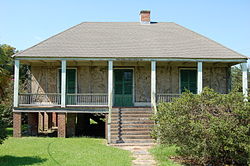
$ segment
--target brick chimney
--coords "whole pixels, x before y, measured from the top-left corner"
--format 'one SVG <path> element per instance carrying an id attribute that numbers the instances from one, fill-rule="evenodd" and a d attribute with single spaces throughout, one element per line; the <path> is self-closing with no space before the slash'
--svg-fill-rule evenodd
<path id="1" fill-rule="evenodd" d="M 150 10 L 141 10 L 140 15 L 140 20 L 141 24 L 150 24 Z"/>

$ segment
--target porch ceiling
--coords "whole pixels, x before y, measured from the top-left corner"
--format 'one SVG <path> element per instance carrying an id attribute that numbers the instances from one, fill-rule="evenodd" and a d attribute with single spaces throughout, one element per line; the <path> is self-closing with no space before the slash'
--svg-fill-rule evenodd
<path id="1" fill-rule="evenodd" d="M 59 60 L 21 60 L 21 63 L 24 64 L 32 66 L 61 66 L 61 61 Z M 68 60 L 67 62 L 67 66 L 108 66 L 107 61 L 94 61 L 88 60 L 84 61 Z M 192 67 L 197 66 L 197 63 L 195 62 L 179 62 L 169 61 L 163 62 L 165 61 L 159 61 L 158 63 L 157 61 L 157 66 L 183 66 Z M 150 65 L 150 62 L 148 61 L 114 61 L 114 66 L 143 66 Z M 224 67 L 229 67 L 240 63 L 234 62 L 206 62 L 205 61 L 204 66 Z"/>

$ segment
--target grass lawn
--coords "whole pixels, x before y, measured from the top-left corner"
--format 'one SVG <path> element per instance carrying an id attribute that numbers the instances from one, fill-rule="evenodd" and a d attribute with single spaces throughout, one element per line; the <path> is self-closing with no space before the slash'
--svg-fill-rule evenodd
<path id="1" fill-rule="evenodd" d="M 172 161 L 168 159 L 170 156 L 174 156 L 178 155 L 176 153 L 176 149 L 178 149 L 174 146 L 169 146 L 171 147 L 167 146 L 159 145 L 155 147 L 150 150 L 151 154 L 153 154 L 155 158 L 160 165 L 161 166 L 182 166 L 179 164 L 175 163 Z"/>
<path id="2" fill-rule="evenodd" d="M 130 152 L 112 147 L 106 146 L 104 139 L 88 138 L 66 138 L 68 139 L 60 138 L 36 137 L 30 137 L 16 138 L 10 137 L 4 141 L 4 144 L 0 145 L 0 166 L 22 166 L 26 165 L 53 166 L 130 166 L 132 158 Z"/>

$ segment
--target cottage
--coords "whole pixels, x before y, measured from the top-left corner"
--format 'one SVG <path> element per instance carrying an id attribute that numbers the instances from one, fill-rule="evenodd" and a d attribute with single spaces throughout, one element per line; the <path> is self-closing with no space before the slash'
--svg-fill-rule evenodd
<path id="1" fill-rule="evenodd" d="M 247 57 L 225 47 L 220 44 L 173 22 L 150 22 L 150 11 L 142 10 L 140 14 L 140 22 L 84 22 L 45 40 L 32 47 L 14 55 L 15 63 L 14 104 L 13 115 L 14 137 L 21 137 L 21 118 L 24 113 L 28 114 L 29 134 L 34 135 L 41 133 L 57 132 L 58 137 L 65 137 L 77 135 L 105 135 L 109 143 L 137 142 L 146 143 L 153 142 L 149 134 L 154 122 L 148 118 L 156 111 L 157 102 L 170 102 L 173 98 L 178 97 L 186 88 L 195 93 L 201 93 L 203 87 L 209 87 L 220 93 L 228 93 L 230 89 L 230 66 L 242 63 L 243 67 L 243 93 L 247 96 Z M 30 65 L 30 86 L 25 94 L 19 92 L 19 71 L 20 63 Z M 93 120 L 99 125 L 90 125 Z"/>

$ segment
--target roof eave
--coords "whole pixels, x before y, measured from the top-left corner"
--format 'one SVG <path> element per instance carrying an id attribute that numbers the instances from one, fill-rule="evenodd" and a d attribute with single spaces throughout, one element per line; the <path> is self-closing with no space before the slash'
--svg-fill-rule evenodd
<path id="1" fill-rule="evenodd" d="M 241 62 L 248 62 L 246 61 L 250 58 L 246 57 L 238 58 L 178 58 L 170 57 L 172 58 L 160 57 L 115 57 L 117 58 L 111 57 L 50 57 L 28 56 L 14 56 L 14 59 L 19 60 L 80 60 L 78 61 L 85 60 L 93 60 L 106 61 L 111 60 L 116 61 L 116 60 L 135 61 L 176 61 L 180 61 L 199 62 Z"/>

